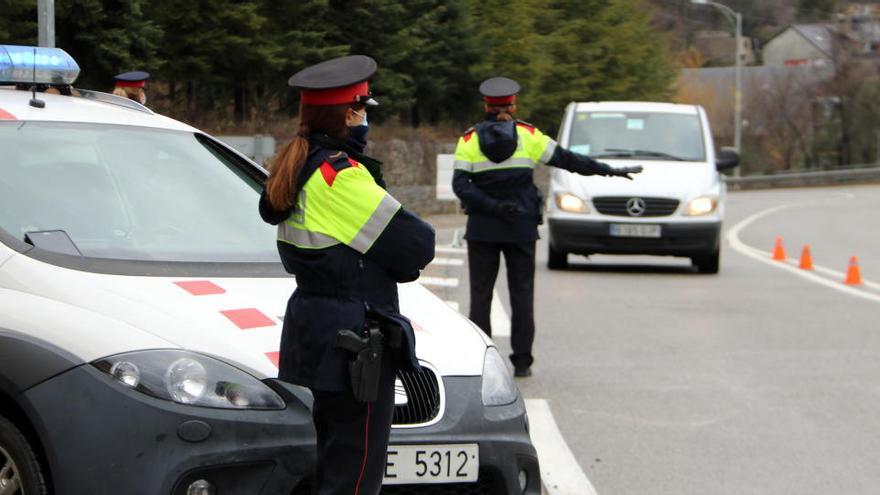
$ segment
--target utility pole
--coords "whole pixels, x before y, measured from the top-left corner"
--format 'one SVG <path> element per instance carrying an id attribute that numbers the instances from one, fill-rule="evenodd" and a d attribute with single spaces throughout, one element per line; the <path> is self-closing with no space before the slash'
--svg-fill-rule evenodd
<path id="1" fill-rule="evenodd" d="M 54 0 L 38 0 L 38 42 L 40 47 L 55 47 L 55 13 Z"/>
<path id="2" fill-rule="evenodd" d="M 742 136 L 742 71 L 743 59 L 742 34 L 742 15 L 725 5 L 709 0 L 691 0 L 691 4 L 710 5 L 718 9 L 735 24 L 735 42 L 736 46 L 735 57 L 735 79 L 734 102 L 734 146 L 737 152 L 741 154 Z M 739 177 L 741 167 L 737 167 L 734 171 L 734 176 Z"/>

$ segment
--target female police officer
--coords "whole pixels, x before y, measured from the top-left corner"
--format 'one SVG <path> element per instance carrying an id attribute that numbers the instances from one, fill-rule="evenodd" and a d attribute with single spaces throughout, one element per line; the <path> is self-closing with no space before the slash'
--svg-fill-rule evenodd
<path id="1" fill-rule="evenodd" d="M 278 226 L 278 247 L 284 268 L 296 276 L 297 287 L 288 303 L 281 342 L 279 378 L 311 388 L 314 396 L 313 418 L 316 426 L 318 463 L 315 484 L 316 494 L 375 495 L 380 491 L 393 412 L 393 390 L 396 368 L 418 370 L 412 329 L 408 320 L 399 313 L 396 283 L 415 280 L 434 255 L 434 232 L 430 226 L 405 209 L 377 183 L 379 162 L 363 155 L 347 144 L 349 128 L 361 125 L 366 107 L 377 103 L 370 97 L 367 79 L 377 70 L 374 59 L 358 55 L 335 59 L 304 69 L 290 78 L 289 84 L 301 90 L 300 125 L 295 137 L 274 162 L 259 205 L 263 220 Z M 377 336 L 381 357 L 375 360 Z M 377 382 L 365 384 L 372 375 Z M 362 348 L 369 352 L 356 354 Z"/>
<path id="2" fill-rule="evenodd" d="M 470 129 L 459 139 L 455 153 L 453 190 L 464 204 L 468 218 L 466 233 L 470 279 L 470 318 L 491 337 L 490 310 L 500 255 L 503 251 L 507 266 L 508 284 L 511 302 L 511 359 L 516 377 L 530 376 L 533 359 L 531 352 L 534 335 L 533 301 L 535 261 L 535 242 L 538 237 L 537 226 L 541 215 L 539 193 L 533 181 L 533 169 L 539 162 L 583 175 L 619 176 L 631 179 L 629 174 L 641 172 L 642 167 L 614 168 L 557 146 L 556 142 L 528 123 L 514 119 L 519 84 L 508 78 L 496 77 L 484 81 L 480 87 L 486 113 L 485 120 Z"/>

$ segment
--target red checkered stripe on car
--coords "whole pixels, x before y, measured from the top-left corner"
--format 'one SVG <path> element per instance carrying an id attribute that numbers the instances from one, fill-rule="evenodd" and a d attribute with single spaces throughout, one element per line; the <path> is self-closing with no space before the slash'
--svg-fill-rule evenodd
<path id="1" fill-rule="evenodd" d="M 0 109 L 0 120 L 14 120 L 17 118 L 12 114 L 10 113 L 1 108 Z"/>
<path id="2" fill-rule="evenodd" d="M 258 309 L 256 308 L 236 308 L 218 311 L 232 323 L 242 330 L 267 327 L 276 326 L 277 322 Z M 172 282 L 177 286 L 192 295 L 198 297 L 225 294 L 226 290 L 213 282 L 208 280 L 189 280 L 185 281 L 178 281 Z M 264 354 L 277 368 L 280 355 L 278 351 L 264 352 Z"/>

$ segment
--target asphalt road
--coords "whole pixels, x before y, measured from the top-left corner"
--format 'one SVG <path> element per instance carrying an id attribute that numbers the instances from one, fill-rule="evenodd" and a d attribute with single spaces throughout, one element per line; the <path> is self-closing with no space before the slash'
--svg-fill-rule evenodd
<path id="1" fill-rule="evenodd" d="M 539 242 L 536 305 L 537 331 L 534 376 L 518 382 L 524 397 L 547 399 L 567 444 L 599 494 L 875 494 L 880 482 L 880 287 L 871 282 L 880 282 L 880 231 L 875 216 L 880 209 L 880 186 L 734 192 L 729 195 L 720 275 L 695 274 L 685 259 L 645 257 L 570 257 L 571 269 L 560 272 L 546 270 L 546 242 Z M 803 277 L 793 265 L 767 261 L 776 236 L 783 236 L 789 256 L 799 256 L 802 245 L 809 242 L 818 271 Z M 467 312 L 467 265 L 432 267 L 433 275 L 460 279 L 459 286 L 434 288 L 439 295 Z M 850 255 L 858 255 L 866 286 L 840 290 Z M 448 242 L 458 219 L 446 218 L 438 223 L 441 242 Z M 509 352 L 508 339 L 495 339 L 502 352 Z M 501 274 L 498 287 L 504 305 L 508 304 Z"/>

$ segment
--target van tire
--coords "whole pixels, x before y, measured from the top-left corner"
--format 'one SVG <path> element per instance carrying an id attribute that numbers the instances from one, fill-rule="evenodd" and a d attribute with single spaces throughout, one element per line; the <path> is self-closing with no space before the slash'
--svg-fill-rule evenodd
<path id="1" fill-rule="evenodd" d="M 550 244 L 548 247 L 548 254 L 547 267 L 551 270 L 562 270 L 568 268 L 568 253 L 564 251 L 560 251 L 556 249 Z"/>
<path id="2" fill-rule="evenodd" d="M 716 250 L 716 251 L 706 256 L 692 257 L 691 259 L 693 264 L 701 274 L 716 274 L 719 272 L 720 264 L 720 250 Z"/>
<path id="3" fill-rule="evenodd" d="M 45 471 L 36 453 L 25 435 L 11 422 L 4 417 L 0 415 L 0 473 L 5 473 L 0 480 L 0 492 L 5 488 L 9 489 L 9 484 L 14 482 L 20 485 L 16 491 L 10 491 L 15 495 L 23 493 L 29 495 L 44 495 L 48 494 Z"/>

